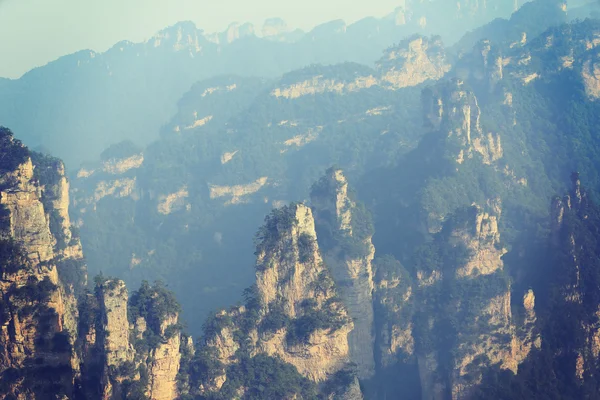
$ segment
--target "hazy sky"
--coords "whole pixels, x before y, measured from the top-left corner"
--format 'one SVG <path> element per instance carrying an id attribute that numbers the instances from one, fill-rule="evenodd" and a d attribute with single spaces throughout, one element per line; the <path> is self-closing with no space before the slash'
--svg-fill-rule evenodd
<path id="1" fill-rule="evenodd" d="M 104 51 L 120 40 L 142 41 L 149 38 L 157 31 L 182 20 L 193 20 L 198 27 L 208 32 L 224 30 L 231 21 L 252 22 L 261 26 L 265 18 L 281 17 L 292 27 L 308 30 L 317 24 L 335 19 L 343 19 L 347 22 L 353 22 L 365 16 L 382 16 L 391 12 L 404 1 L 400 0 L 244 0 L 23 0 L 0 0 L 0 77 L 18 77 L 28 70 L 64 55 L 83 49 Z"/>

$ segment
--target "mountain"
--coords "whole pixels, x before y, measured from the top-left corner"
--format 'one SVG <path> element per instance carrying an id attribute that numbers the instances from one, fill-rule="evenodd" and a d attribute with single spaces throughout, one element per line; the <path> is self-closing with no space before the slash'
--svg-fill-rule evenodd
<path id="1" fill-rule="evenodd" d="M 554 197 L 545 225 L 550 229 L 537 233 L 538 243 L 523 241 L 512 249 L 505 247 L 500 231 L 504 212 L 501 198 L 453 210 L 440 225 L 432 225 L 432 240 L 416 248 L 406 267 L 392 256 L 378 253 L 372 239 L 378 224 L 373 225 L 370 214 L 353 193 L 341 169 L 331 168 L 312 186 L 310 207 L 297 202 L 272 210 L 255 236 L 255 284 L 244 291 L 244 304 L 214 313 L 203 323 L 203 333 L 196 345 L 183 333 L 176 299 L 161 283 L 144 284 L 130 295 L 123 281 L 98 275 L 89 291 L 86 287 L 87 275 L 79 241 L 68 217 L 68 186 L 61 161 L 29 151 L 3 127 L 1 139 L 2 260 L 3 351 L 0 389 L 6 398 L 172 399 L 205 398 L 216 399 L 299 398 L 356 399 L 406 395 L 428 399 L 527 398 L 560 394 L 564 398 L 588 397 L 597 391 L 596 372 L 599 303 L 596 280 L 597 206 L 574 172 L 568 196 Z M 484 158 L 490 149 L 469 143 L 461 126 L 449 137 L 445 134 L 449 121 L 442 119 L 436 134 L 443 140 L 448 162 L 462 165 L 477 163 L 491 168 L 500 158 Z M 469 104 L 474 97 L 457 97 L 454 90 L 463 84 L 455 81 L 440 92 Z"/>
<path id="2" fill-rule="evenodd" d="M 421 90 L 413 85 L 441 77 L 448 68 L 438 39 L 417 37 L 389 50 L 377 70 L 351 63 L 328 67 L 314 66 L 287 74 L 276 82 L 234 77 L 219 78 L 197 84 L 179 103 L 180 112 L 164 128 L 161 139 L 143 150 L 122 144 L 105 153 L 102 163 L 86 165 L 73 181 L 73 217 L 78 223 L 86 244 L 86 254 L 91 270 L 124 277 L 129 284 L 137 286 L 144 279 L 163 279 L 177 292 L 186 312 L 205 315 L 215 306 L 224 307 L 232 300 L 227 287 L 240 291 L 252 282 L 252 275 L 244 266 L 252 263 L 252 234 L 272 207 L 296 200 L 308 199 L 310 186 L 336 161 L 351 174 L 360 175 L 365 168 L 392 163 L 397 154 L 415 145 L 421 133 L 420 104 L 411 101 Z M 202 278 L 202 295 L 207 301 L 198 302 L 193 279 L 176 279 L 183 271 L 191 277 Z M 111 249 L 108 263 L 106 248 Z"/>
<path id="3" fill-rule="evenodd" d="M 77 327 L 77 298 L 81 286 L 86 280 L 85 265 L 79 239 L 70 223 L 68 212 L 69 198 L 69 187 L 64 174 L 64 167 L 60 161 L 30 152 L 3 127 L 0 131 L 0 146 L 2 153 L 0 165 L 0 200 L 1 224 L 0 245 L 2 249 L 2 282 L 0 286 L 2 318 L 2 330 L 0 336 L 3 351 L 0 361 L 3 394 L 11 393 L 18 398 L 37 398 L 45 393 L 68 395 L 72 394 L 73 367 L 77 360 L 71 349 L 75 343 Z"/>
<path id="4" fill-rule="evenodd" d="M 569 13 L 566 2 L 559 0 L 538 0 L 528 2 L 512 14 L 509 19 L 499 18 L 494 20 L 487 24 L 478 27 L 465 35 L 454 46 L 457 53 L 468 51 L 479 41 L 483 39 L 493 39 L 499 42 L 516 42 L 530 38 L 536 37 L 549 27 L 567 22 Z"/>
<path id="5" fill-rule="evenodd" d="M 565 22 L 569 17 L 561 3 L 539 0 L 526 4 L 508 20 L 490 22 L 448 49 L 439 36 L 413 35 L 387 48 L 372 66 L 351 62 L 332 65 L 312 65 L 270 78 L 224 75 L 196 82 L 177 102 L 177 109 L 156 140 L 144 147 L 126 139 L 103 150 L 98 161 L 85 163 L 71 178 L 71 215 L 66 211 L 64 167 L 58 160 L 28 151 L 5 130 L 0 165 L 3 201 L 8 270 L 27 261 L 33 267 L 9 272 L 2 305 L 12 311 L 4 341 L 8 350 L 23 344 L 11 334 L 25 317 L 34 331 L 26 351 L 10 353 L 2 373 L 11 378 L 1 389 L 23 399 L 48 390 L 73 398 L 82 393 L 89 398 L 240 399 L 377 399 L 402 398 L 447 399 L 596 398 L 598 350 L 597 197 L 600 192 L 598 124 L 598 54 L 600 23 L 596 20 Z M 29 281 L 40 284 L 42 295 L 23 300 L 10 291 Z M 79 236 L 91 273 L 99 275 L 87 289 Z M 46 308 L 55 309 L 61 324 L 43 325 Z M 39 372 L 35 364 L 56 374 L 47 381 L 30 378 Z M 323 26 L 324 37 L 341 28 L 339 23 Z M 301 43 L 302 39 L 270 39 L 273 44 Z M 270 22 L 273 33 L 286 31 L 281 21 Z M 141 289 L 128 294 L 125 283 Z M 55 340 L 59 345 L 34 347 Z M 199 338 L 193 344 L 186 332 Z"/>
<path id="6" fill-rule="evenodd" d="M 21 139 L 32 148 L 43 146 L 75 168 L 83 161 L 96 160 L 102 149 L 122 140 L 131 140 L 143 146 L 155 141 L 163 124 L 167 123 L 175 112 L 178 99 L 196 82 L 226 74 L 272 78 L 313 63 L 326 64 L 353 62 L 372 65 L 385 48 L 414 33 L 449 35 L 455 39 L 467 30 L 500 15 L 509 15 L 513 6 L 513 0 L 498 0 L 498 5 L 493 7 L 470 5 L 465 9 L 460 1 L 449 14 L 428 3 L 414 2 L 383 19 L 369 18 L 347 26 L 342 20 L 319 25 L 308 33 L 287 32 L 283 21 L 267 21 L 260 33 L 250 25 L 232 25 L 222 34 L 206 34 L 189 22 L 181 22 L 160 32 L 144 43 L 120 42 L 104 53 L 85 50 L 66 56 L 27 73 L 18 80 L 8 80 L 0 83 L 0 122 L 26 135 Z"/>
<path id="7" fill-rule="evenodd" d="M 146 302 L 137 316 L 136 326 L 143 326 L 149 332 L 134 345 L 129 342 L 127 291 L 122 281 L 97 279 L 95 294 L 86 291 L 87 272 L 76 228 L 71 225 L 68 213 L 69 201 L 69 187 L 61 161 L 29 151 L 3 127 L 0 133 L 3 158 L 1 166 L 2 254 L 2 314 L 3 326 L 1 340 L 3 350 L 0 367 L 2 398 L 27 399 L 68 398 L 105 398 L 120 396 L 119 385 L 127 386 L 130 372 L 125 371 L 134 367 L 146 369 L 146 377 L 141 379 L 142 388 L 130 387 L 124 392 L 141 391 L 156 399 L 171 399 L 176 396 L 175 379 L 178 372 L 181 335 L 177 327 L 178 305 L 158 287 L 143 286 L 133 297 L 129 312 L 142 300 Z M 148 305 L 153 315 L 148 315 Z"/>
<path id="8" fill-rule="evenodd" d="M 3 155 L 0 166 L 2 226 L 2 283 L 0 287 L 3 328 L 0 338 L 3 350 L 0 361 L 1 393 L 3 398 L 24 399 L 148 399 L 165 400 L 212 393 L 211 398 L 254 398 L 258 395 L 279 398 L 315 398 L 317 393 L 342 399 L 363 399 L 349 359 L 347 335 L 354 325 L 337 296 L 333 281 L 323 263 L 316 236 L 311 209 L 300 204 L 283 207 L 267 217 L 257 236 L 256 284 L 246 291 L 246 305 L 216 314 L 205 322 L 203 340 L 196 346 L 183 332 L 179 317 L 180 307 L 174 297 L 162 284 L 145 282 L 130 295 L 123 281 L 98 275 L 88 290 L 86 268 L 79 240 L 68 216 L 68 185 L 61 160 L 30 152 L 3 127 L 0 137 Z M 265 393 L 265 383 L 271 385 Z"/>
<path id="9" fill-rule="evenodd" d="M 73 181 L 74 217 L 80 227 L 90 270 L 123 277 L 130 285 L 137 286 L 144 279 L 163 279 L 178 294 L 185 313 L 205 315 L 215 307 L 225 307 L 231 302 L 230 289 L 239 292 L 252 282 L 253 276 L 244 266 L 252 263 L 252 234 L 272 207 L 309 198 L 310 187 L 332 164 L 341 167 L 352 184 L 370 171 L 404 162 L 404 166 L 390 175 L 374 177 L 373 182 L 391 181 L 406 198 L 387 196 L 374 200 L 386 221 L 379 232 L 386 232 L 390 215 L 398 215 L 404 208 L 395 204 L 422 203 L 433 225 L 439 225 L 446 214 L 459 205 L 483 204 L 494 194 L 483 195 L 476 186 L 464 190 L 464 196 L 434 210 L 453 186 L 444 183 L 426 190 L 429 198 L 409 199 L 422 188 L 411 183 L 428 177 L 429 167 L 413 168 L 429 158 L 432 165 L 444 154 L 423 154 L 413 149 L 430 146 L 431 132 L 443 124 L 463 124 L 459 110 L 467 106 L 480 125 L 474 119 L 465 130 L 477 131 L 477 139 L 461 157 L 484 156 L 485 171 L 501 168 L 509 179 L 501 185 L 513 185 L 533 179 L 526 171 L 533 163 L 518 154 L 519 139 L 528 137 L 520 124 L 507 128 L 510 133 L 482 126 L 489 114 L 503 127 L 513 125 L 518 108 L 509 104 L 521 101 L 514 90 L 500 87 L 515 85 L 528 93 L 532 85 L 523 86 L 522 79 L 532 79 L 542 61 L 526 66 L 525 61 L 537 40 L 532 39 L 511 48 L 512 42 L 481 41 L 463 55 L 450 54 L 439 37 L 413 36 L 385 50 L 373 68 L 353 63 L 306 67 L 269 80 L 226 76 L 198 82 L 179 100 L 177 114 L 164 125 L 160 139 L 146 147 L 115 155 L 105 153 L 100 163 L 86 163 Z M 533 192 L 538 215 L 544 211 L 546 199 L 560 189 L 560 177 L 553 175 L 554 183 L 546 182 Z M 465 82 L 464 90 L 448 84 L 422 91 L 436 81 L 456 77 Z M 419 242 L 421 235 L 407 231 L 406 247 Z M 201 292 L 195 291 L 194 279 L 180 279 L 181 274 L 202 279 Z M 436 121 L 435 113 L 448 117 L 452 111 L 457 115 L 446 122 Z M 361 193 L 377 193 L 383 186 L 367 189 L 357 186 Z M 415 209 L 411 208 L 401 218 L 415 219 Z M 193 331 L 201 330 L 193 318 L 187 318 Z M 523 121 L 537 121 L 538 115 L 526 116 Z M 548 55 L 556 52 L 559 46 L 548 48 Z M 456 96 L 467 96 L 464 102 L 455 100 Z M 479 175 L 478 166 L 468 169 Z M 495 118 L 500 109 L 503 120 Z M 536 6 L 522 9 L 537 11 Z M 471 87 L 471 94 L 461 93 Z M 450 192 L 449 200 L 458 197 Z"/>

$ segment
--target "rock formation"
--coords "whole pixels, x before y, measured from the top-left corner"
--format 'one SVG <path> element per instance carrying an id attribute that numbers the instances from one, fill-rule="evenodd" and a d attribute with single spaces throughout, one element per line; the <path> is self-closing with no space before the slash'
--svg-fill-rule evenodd
<path id="1" fill-rule="evenodd" d="M 572 184 L 569 193 L 562 198 L 555 198 L 551 209 L 552 219 L 552 251 L 555 262 L 552 281 L 556 289 L 552 311 L 554 321 L 547 333 L 557 335 L 556 329 L 567 332 L 574 340 L 568 344 L 554 349 L 557 358 L 569 359 L 565 367 L 578 384 L 593 384 L 595 378 L 600 372 L 597 365 L 597 359 L 600 352 L 600 301 L 598 300 L 596 286 L 599 280 L 596 273 L 597 263 L 595 253 L 596 230 L 600 223 L 597 218 L 597 207 L 590 198 L 587 191 L 581 184 L 579 173 L 574 172 L 571 177 Z"/>
<path id="2" fill-rule="evenodd" d="M 0 285 L 2 320 L 0 339 L 2 350 L 0 357 L 1 395 L 24 400 L 54 398 L 70 399 L 85 395 L 92 398 L 115 399 L 141 392 L 154 400 L 172 400 L 179 395 L 176 378 L 180 369 L 180 351 L 181 335 L 178 325 L 178 307 L 173 299 L 158 287 L 150 288 L 146 283 L 130 300 L 124 282 L 112 279 L 97 281 L 94 295 L 86 292 L 87 274 L 77 230 L 71 226 L 69 215 L 69 188 L 62 161 L 29 151 L 5 129 L 0 128 L 0 261 L 2 278 Z M 132 309 L 139 314 L 134 324 L 130 322 Z"/>
<path id="3" fill-rule="evenodd" d="M 502 157 L 503 153 L 500 136 L 491 132 L 484 132 L 480 122 L 481 112 L 476 95 L 459 79 L 452 80 L 440 83 L 423 91 L 422 99 L 426 124 L 433 130 L 442 132 L 449 139 L 446 152 L 452 152 L 447 156 L 454 158 L 457 164 L 462 164 L 465 160 L 474 157 L 477 153 L 484 164 L 491 164 Z"/>
<path id="4" fill-rule="evenodd" d="M 417 35 L 389 48 L 384 52 L 384 56 L 377 62 L 377 70 L 368 72 L 365 68 L 356 68 L 355 73 L 343 79 L 335 75 L 319 73 L 306 80 L 307 73 L 302 74 L 303 79 L 290 83 L 290 77 L 284 76 L 281 86 L 271 90 L 271 96 L 294 99 L 304 96 L 327 93 L 334 93 L 342 95 L 368 89 L 372 87 L 378 87 L 388 90 L 397 90 L 402 88 L 416 86 L 427 81 L 436 81 L 440 79 L 452 68 L 446 57 L 446 53 L 440 37 L 429 38 Z M 335 67 L 324 69 L 332 71 Z"/>
<path id="5" fill-rule="evenodd" d="M 32 155 L 6 128 L 0 128 L 0 225 L 1 269 L 2 279 L 0 285 L 2 316 L 0 339 L 2 354 L 0 358 L 0 372 L 2 376 L 4 395 L 11 394 L 19 399 L 37 399 L 52 394 L 59 396 L 71 396 L 73 391 L 73 382 L 78 373 L 77 358 L 73 348 L 77 332 L 77 306 L 76 293 L 82 278 L 85 282 L 85 267 L 78 238 L 72 235 L 68 214 L 68 184 L 64 175 L 64 168 L 59 161 L 38 154 Z"/>
<path id="6" fill-rule="evenodd" d="M 326 174 L 313 188 L 311 195 L 311 201 L 326 263 L 339 290 L 341 298 L 354 322 L 354 329 L 349 333 L 350 358 L 358 367 L 359 378 L 364 379 L 371 377 L 375 372 L 374 352 L 374 321 L 372 292 L 374 288 L 372 262 L 374 257 L 375 249 L 371 242 L 372 228 L 360 231 L 365 228 L 365 224 L 370 224 L 369 217 L 350 197 L 348 190 L 348 183 L 341 170 L 329 169 Z"/>
<path id="7" fill-rule="evenodd" d="M 393 89 L 398 89 L 410 86 L 414 86 L 429 80 L 435 81 L 440 79 L 451 69 L 451 65 L 446 59 L 445 51 L 440 37 L 427 38 L 422 36 L 416 36 L 402 42 L 398 45 L 386 50 L 384 57 L 377 62 L 377 67 L 381 75 L 381 85 Z"/>
<path id="8" fill-rule="evenodd" d="M 384 369 L 389 367 L 400 361 L 406 363 L 414 362 L 415 344 L 413 333 L 413 326 L 414 292 L 410 275 L 402 265 L 391 256 L 378 257 L 375 263 L 376 268 L 375 281 L 374 303 L 377 310 L 376 317 L 377 322 L 375 331 L 377 336 L 376 340 L 377 346 L 375 350 L 378 354 L 379 368 Z"/>
<path id="9" fill-rule="evenodd" d="M 484 371 L 494 365 L 517 374 L 519 365 L 526 359 L 533 346 L 539 348 L 540 343 L 533 331 L 536 318 L 534 308 L 535 298 L 533 292 L 526 293 L 522 305 L 525 318 L 524 326 L 517 325 L 512 315 L 511 304 L 511 289 L 501 257 L 505 252 L 500 243 L 497 222 L 501 214 L 501 204 L 497 201 L 491 201 L 484 207 L 474 206 L 458 212 L 448 219 L 443 228 L 425 254 L 439 251 L 453 256 L 436 258 L 440 263 L 436 266 L 423 262 L 416 276 L 428 277 L 437 276 L 432 282 L 420 278 L 421 289 L 418 294 L 415 336 L 418 362 L 424 399 L 434 399 L 450 397 L 454 399 L 470 398 L 472 389 L 481 383 Z M 436 299 L 432 304 L 426 299 Z"/>
<path id="10" fill-rule="evenodd" d="M 334 283 L 324 262 L 319 248 L 312 211 L 305 205 L 295 204 L 272 211 L 257 235 L 256 283 L 251 304 L 218 313 L 211 324 L 210 335 L 206 338 L 202 351 L 223 367 L 219 371 L 197 387 L 202 392 L 219 391 L 228 380 L 227 367 L 240 363 L 242 357 L 272 356 L 294 366 L 301 375 L 318 384 L 326 382 L 349 367 L 350 355 L 348 335 L 354 327 L 342 302 L 338 299 Z M 339 398 L 362 399 L 359 388 L 351 388 L 359 384 L 356 380 L 336 391 Z"/>
<path id="11" fill-rule="evenodd" d="M 99 378 L 102 388 L 102 398 L 107 399 L 128 398 L 144 394 L 153 400 L 174 400 L 180 393 L 177 384 L 177 377 L 180 371 L 182 353 L 181 348 L 182 338 L 178 318 L 178 306 L 172 296 L 159 285 L 151 286 L 146 283 L 130 297 L 124 284 L 121 280 L 109 279 L 105 281 L 100 280 L 96 284 L 97 307 L 91 322 L 95 326 L 87 326 L 88 335 L 82 337 L 84 347 L 90 354 L 104 354 L 103 363 L 98 366 L 101 372 Z M 93 379 L 94 372 L 88 369 L 84 373 L 84 378 Z M 92 362 L 99 363 L 87 354 L 83 356 Z M 90 336 L 91 331 L 96 333 Z"/>

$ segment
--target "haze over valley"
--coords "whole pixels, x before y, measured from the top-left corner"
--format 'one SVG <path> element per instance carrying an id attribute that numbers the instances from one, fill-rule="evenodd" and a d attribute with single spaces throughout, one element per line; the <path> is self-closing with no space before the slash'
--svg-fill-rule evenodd
<path id="1" fill-rule="evenodd" d="M 215 4 L 213 26 L 228 16 L 253 23 L 234 23 L 216 34 L 189 20 L 165 26 L 147 40 L 106 42 L 126 29 L 90 28 L 80 39 L 56 44 L 59 50 L 92 39 L 108 48 L 67 54 L 18 76 L 0 80 L 0 396 L 7 399 L 173 400 L 210 399 L 575 399 L 600 397 L 600 245 L 600 134 L 600 5 L 597 1 L 529 0 L 373 2 L 373 8 L 326 4 L 321 11 L 308 4 L 298 13 L 264 2 L 264 11 L 240 9 L 230 13 Z M 154 16 L 146 25 L 131 17 L 130 34 L 141 38 L 149 25 L 187 13 L 192 5 L 179 0 L 168 14 L 150 1 L 141 14 Z M 12 69 L 35 62 L 4 45 L 0 51 Z M 0 20 L 21 14 L 11 1 L 0 5 Z M 255 22 L 278 11 L 293 17 L 293 25 L 277 17 Z M 65 21 L 83 11 L 64 4 Z M 110 16 L 111 2 L 97 8 Z M 118 18 L 129 21 L 126 7 Z"/>

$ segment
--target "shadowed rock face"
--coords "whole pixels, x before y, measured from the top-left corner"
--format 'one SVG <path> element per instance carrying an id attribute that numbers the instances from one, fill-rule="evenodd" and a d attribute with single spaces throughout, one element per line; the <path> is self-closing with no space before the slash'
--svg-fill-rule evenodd
<path id="1" fill-rule="evenodd" d="M 556 287 L 552 315 L 559 322 L 553 328 L 568 332 L 570 338 L 576 338 L 567 345 L 561 343 L 553 344 L 557 357 L 567 355 L 573 359 L 566 367 L 577 385 L 589 384 L 592 389 L 594 378 L 598 373 L 597 359 L 600 354 L 600 306 L 597 295 L 597 284 L 598 280 L 595 250 L 598 239 L 596 234 L 598 225 L 597 206 L 586 189 L 581 184 L 579 173 L 573 172 L 571 178 L 571 190 L 564 196 L 555 198 L 551 207 L 552 225 L 552 249 L 555 253 L 557 260 L 552 280 Z M 555 333 L 550 329 L 549 334 Z"/>
<path id="2" fill-rule="evenodd" d="M 484 164 L 492 164 L 503 156 L 501 141 L 499 134 L 484 131 L 480 123 L 481 113 L 477 97 L 462 80 L 458 79 L 440 83 L 423 91 L 422 98 L 424 110 L 425 122 L 434 130 L 438 130 L 456 145 L 451 147 L 456 153 L 448 155 L 455 159 L 456 163 L 461 164 L 468 158 L 472 158 L 477 154 Z"/>

